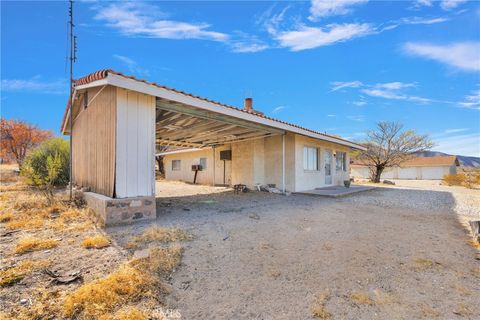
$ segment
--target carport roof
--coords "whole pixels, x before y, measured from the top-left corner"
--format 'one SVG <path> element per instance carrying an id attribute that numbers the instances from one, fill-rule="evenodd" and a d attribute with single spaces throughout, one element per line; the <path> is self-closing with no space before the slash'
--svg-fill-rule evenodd
<path id="1" fill-rule="evenodd" d="M 221 113 L 255 123 L 271 127 L 273 129 L 278 129 L 303 135 L 317 139 L 336 143 L 357 149 L 364 150 L 365 148 L 361 145 L 341 138 L 333 135 L 329 135 L 264 115 L 255 111 L 252 112 L 239 108 L 182 91 L 152 82 L 131 76 L 109 69 L 103 69 L 95 72 L 74 81 L 75 92 L 86 88 L 107 85 L 111 85 L 152 95 L 157 97 L 180 102 L 207 110 Z M 71 98 L 69 98 L 62 122 L 61 130 L 63 134 L 68 134 L 69 115 Z"/>

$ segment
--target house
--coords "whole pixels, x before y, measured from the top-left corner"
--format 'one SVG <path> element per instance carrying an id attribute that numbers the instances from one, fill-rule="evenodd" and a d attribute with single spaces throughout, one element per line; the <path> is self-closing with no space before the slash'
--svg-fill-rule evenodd
<path id="1" fill-rule="evenodd" d="M 416 157 L 409 160 L 397 167 L 393 167 L 385 169 L 381 176 L 381 179 L 396 179 L 419 180 L 441 180 L 446 174 L 456 174 L 459 162 L 456 156 L 435 156 L 433 157 Z M 357 161 L 353 161 L 350 166 L 351 168 L 351 176 L 355 178 L 361 178 L 366 179 L 370 178 L 370 170 L 364 163 Z"/>
<path id="2" fill-rule="evenodd" d="M 252 188 L 257 184 L 275 184 L 280 190 L 301 191 L 325 186 L 342 184 L 344 180 L 349 178 L 349 151 L 364 148 L 353 142 L 269 117 L 254 109 L 252 100 L 246 98 L 244 108 L 238 108 L 130 76 L 111 70 L 100 70 L 75 81 L 73 94 L 67 105 L 61 128 L 63 134 L 71 136 L 73 146 L 72 153 L 73 184 L 91 190 L 84 195 L 88 204 L 95 209 L 107 224 L 119 223 L 149 218 L 155 215 L 155 155 L 156 145 L 167 145 L 183 151 L 165 155 L 167 178 L 193 181 L 192 165 L 203 165 L 196 178 L 200 183 L 236 185 L 244 184 Z"/>

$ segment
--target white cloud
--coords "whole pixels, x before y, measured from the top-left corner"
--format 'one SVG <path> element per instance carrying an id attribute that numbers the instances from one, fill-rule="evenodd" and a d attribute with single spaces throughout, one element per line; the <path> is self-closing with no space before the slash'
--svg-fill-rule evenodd
<path id="1" fill-rule="evenodd" d="M 379 83 L 375 85 L 375 87 L 380 88 L 391 90 L 398 90 L 415 86 L 415 84 L 411 83 L 393 82 L 389 82 L 387 83 Z"/>
<path id="2" fill-rule="evenodd" d="M 445 10 L 450 10 L 455 8 L 461 4 L 467 1 L 465 0 L 442 0 L 440 3 L 440 7 Z"/>
<path id="3" fill-rule="evenodd" d="M 125 64 L 132 73 L 144 76 L 148 76 L 150 72 L 146 69 L 141 68 L 138 63 L 134 60 L 128 57 L 122 55 L 114 54 L 113 57 L 118 60 Z"/>
<path id="4" fill-rule="evenodd" d="M 269 45 L 264 42 L 256 37 L 242 32 L 236 32 L 235 39 L 231 38 L 229 45 L 233 52 L 242 53 L 251 53 L 263 51 L 269 48 Z"/>
<path id="5" fill-rule="evenodd" d="M 328 114 L 327 117 L 336 117 L 336 115 L 334 114 Z"/>
<path id="6" fill-rule="evenodd" d="M 433 5 L 433 0 L 417 0 L 415 4 L 417 6 L 427 6 L 429 7 Z"/>
<path id="7" fill-rule="evenodd" d="M 433 139 L 436 145 L 433 150 L 447 153 L 451 154 L 480 157 L 480 136 L 477 132 L 473 134 L 457 135 L 452 136 Z"/>
<path id="8" fill-rule="evenodd" d="M 467 131 L 470 129 L 468 128 L 457 128 L 453 129 L 447 129 L 443 132 L 447 134 L 456 133 Z"/>
<path id="9" fill-rule="evenodd" d="M 441 23 L 448 21 L 449 21 L 449 18 L 443 17 L 430 18 L 416 17 L 411 17 L 407 18 L 404 18 L 399 21 L 405 24 L 417 25 L 422 24 L 427 25 Z"/>
<path id="10" fill-rule="evenodd" d="M 426 43 L 414 43 L 410 42 L 403 45 L 404 50 L 407 54 L 416 55 L 443 63 L 455 68 L 467 71 L 480 71 L 480 42 L 460 42 L 443 45 L 438 45 Z"/>
<path id="11" fill-rule="evenodd" d="M 348 119 L 353 121 L 362 122 L 365 120 L 365 116 L 363 115 L 353 115 L 351 116 L 347 116 L 347 120 Z"/>
<path id="12" fill-rule="evenodd" d="M 386 98 L 384 99 L 402 100 L 411 101 L 423 103 L 428 103 L 433 101 L 432 99 L 416 96 L 407 95 L 396 92 L 396 91 L 380 89 L 362 89 L 361 91 L 366 94 L 375 97 Z"/>
<path id="13" fill-rule="evenodd" d="M 272 112 L 272 113 L 276 114 L 274 113 L 278 113 L 288 107 L 284 106 L 279 106 L 275 108 L 274 108 Z"/>
<path id="14" fill-rule="evenodd" d="M 275 38 L 279 41 L 281 46 L 290 48 L 291 51 L 299 51 L 318 47 L 331 45 L 336 43 L 345 41 L 367 35 L 373 33 L 374 31 L 370 25 L 366 23 L 359 24 L 355 23 L 351 23 L 349 24 L 332 24 L 325 27 L 310 27 L 302 25 L 297 28 L 299 29 L 292 31 L 283 31 L 276 34 Z"/>
<path id="15" fill-rule="evenodd" d="M 42 80 L 40 76 L 36 76 L 29 79 L 1 79 L 0 91 L 21 92 L 30 92 L 52 94 L 67 94 L 69 90 L 69 86 L 68 81 L 64 80 L 46 81 Z"/>
<path id="16" fill-rule="evenodd" d="M 316 22 L 319 18 L 324 17 L 338 15 L 342 15 L 350 13 L 352 11 L 351 6 L 362 4 L 368 2 L 368 0 L 311 0 L 310 14 L 309 19 Z"/>
<path id="17" fill-rule="evenodd" d="M 358 101 L 354 101 L 353 104 L 360 107 L 363 106 L 364 106 L 368 103 L 365 101 L 362 100 Z"/>
<path id="18" fill-rule="evenodd" d="M 108 26 L 118 30 L 123 34 L 130 36 L 140 36 L 156 38 L 177 39 L 201 39 L 226 42 L 230 39 L 228 34 L 208 30 L 211 26 L 206 23 L 192 23 L 169 20 L 165 20 L 165 14 L 159 11 L 157 7 L 138 2 L 120 2 L 118 3 L 112 3 L 106 6 L 94 7 L 98 10 L 95 19 L 105 21 Z"/>
<path id="19" fill-rule="evenodd" d="M 359 81 L 341 82 L 336 81 L 338 82 L 333 82 L 331 83 L 332 87 L 331 91 L 336 91 L 345 88 L 357 88 L 363 86 L 363 83 Z"/>
<path id="20" fill-rule="evenodd" d="M 458 103 L 460 107 L 473 109 L 480 110 L 480 88 L 475 90 L 470 94 L 464 97 L 464 100 Z"/>

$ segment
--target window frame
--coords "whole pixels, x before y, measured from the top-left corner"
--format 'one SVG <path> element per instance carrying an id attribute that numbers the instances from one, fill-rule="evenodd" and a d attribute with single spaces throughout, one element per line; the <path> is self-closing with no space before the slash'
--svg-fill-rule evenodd
<path id="1" fill-rule="evenodd" d="M 320 170 L 319 162 L 320 148 L 314 146 L 304 145 L 303 152 L 303 170 L 306 172 L 319 172 Z M 310 156 L 311 156 L 314 155 L 314 161 L 310 162 Z M 309 152 L 312 151 L 312 153 Z M 313 164 L 313 166 L 310 165 Z"/>
<path id="2" fill-rule="evenodd" d="M 203 166 L 202 167 L 202 171 L 207 169 L 207 157 L 200 157 L 199 160 L 199 165 Z M 205 166 L 202 165 L 202 159 L 204 160 L 205 164 Z"/>
<path id="3" fill-rule="evenodd" d="M 181 171 L 181 160 L 179 159 L 176 159 L 172 160 L 171 166 L 171 170 L 174 171 Z M 174 167 L 174 163 L 178 163 L 178 169 L 175 165 Z"/>
<path id="4" fill-rule="evenodd" d="M 341 171 L 345 172 L 347 171 L 347 167 L 346 163 L 347 153 L 342 151 L 337 151 L 336 154 L 336 171 Z M 342 158 L 341 163 L 338 162 L 340 158 Z M 341 157 L 339 156 L 342 155 Z M 339 163 L 340 165 L 339 167 Z"/>

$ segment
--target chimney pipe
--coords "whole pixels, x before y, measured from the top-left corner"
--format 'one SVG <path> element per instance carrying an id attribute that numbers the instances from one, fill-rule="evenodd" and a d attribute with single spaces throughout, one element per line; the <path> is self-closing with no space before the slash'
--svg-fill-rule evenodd
<path id="1" fill-rule="evenodd" d="M 244 110 L 248 112 L 252 112 L 253 110 L 253 102 L 252 98 L 245 98 L 244 103 Z"/>

